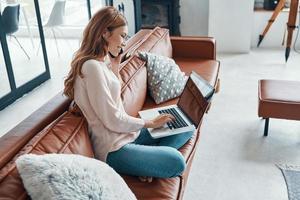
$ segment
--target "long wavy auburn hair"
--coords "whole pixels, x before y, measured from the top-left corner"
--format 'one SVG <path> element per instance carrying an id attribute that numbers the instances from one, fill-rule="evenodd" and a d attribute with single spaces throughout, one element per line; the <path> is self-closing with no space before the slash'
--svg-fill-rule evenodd
<path id="1" fill-rule="evenodd" d="M 118 10 L 110 6 L 108 6 L 101 9 L 96 13 L 93 16 L 89 22 L 84 30 L 83 35 L 82 41 L 79 48 L 75 53 L 72 60 L 71 65 L 71 69 L 64 82 L 64 94 L 71 99 L 74 99 L 74 83 L 78 74 L 83 79 L 83 75 L 81 71 L 83 63 L 90 59 L 98 59 L 103 57 L 107 55 L 108 51 L 108 45 L 106 41 L 103 37 L 104 31 L 110 31 L 110 32 L 119 27 L 127 25 L 127 22 L 125 18 Z"/>

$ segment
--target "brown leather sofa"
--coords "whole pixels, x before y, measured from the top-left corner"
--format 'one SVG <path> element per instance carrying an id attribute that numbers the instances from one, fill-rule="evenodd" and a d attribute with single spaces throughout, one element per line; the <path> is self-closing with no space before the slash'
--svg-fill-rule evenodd
<path id="1" fill-rule="evenodd" d="M 20 155 L 28 153 L 42 154 L 49 153 L 71 153 L 84 155 L 92 158 L 94 155 L 88 133 L 86 121 L 74 107 L 70 107 L 71 101 L 65 97 L 60 93 L 14 128 L 0 138 L 0 199 L 10 200 L 15 199 L 29 199 L 21 180 L 15 165 L 15 161 Z M 178 99 L 174 99 L 160 105 L 156 105 L 152 99 L 148 96 L 147 87 L 147 80 L 145 62 L 134 56 L 128 56 L 137 50 L 142 51 L 147 51 L 171 57 L 178 63 L 182 71 L 188 74 L 193 70 L 199 73 L 218 90 L 219 83 L 218 79 L 219 67 L 220 63 L 216 59 L 216 54 L 215 39 L 206 37 L 170 37 L 167 29 L 156 28 L 152 30 L 141 30 L 131 38 L 123 54 L 124 61 L 122 63 L 120 73 L 124 82 L 122 89 L 122 96 L 127 113 L 133 116 L 137 116 L 139 110 L 172 104 L 176 103 Z M 152 200 L 161 199 L 167 200 L 182 199 L 187 180 L 195 152 L 200 136 L 200 125 L 194 135 L 180 150 L 186 160 L 187 168 L 181 176 L 175 178 L 163 179 L 154 179 L 152 183 L 146 183 L 139 181 L 137 177 L 122 175 L 123 177 L 138 199 Z"/>

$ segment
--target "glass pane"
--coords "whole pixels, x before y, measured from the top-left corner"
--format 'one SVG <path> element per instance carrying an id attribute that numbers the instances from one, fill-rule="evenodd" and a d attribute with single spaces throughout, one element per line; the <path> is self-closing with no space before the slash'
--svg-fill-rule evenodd
<path id="1" fill-rule="evenodd" d="M 21 86 L 39 75 L 45 71 L 45 66 L 42 52 L 38 52 L 40 38 L 38 30 L 36 14 L 35 15 L 34 0 L 26 0 L 15 3 L 13 3 L 12 0 L 8 3 L 2 4 L 3 8 L 2 18 L 8 46 L 12 65 L 17 88 L 18 87 Z"/>
<path id="2" fill-rule="evenodd" d="M 51 74 L 54 76 L 57 74 L 67 74 L 70 68 L 69 68 L 72 57 L 75 51 L 78 50 L 84 27 L 87 25 L 89 19 L 88 16 L 87 0 L 55 0 L 44 0 L 40 2 L 40 9 L 42 17 L 45 39 Z M 93 3 L 91 1 L 92 6 L 97 5 L 97 7 L 102 7 L 101 0 L 94 0 Z"/>
<path id="3" fill-rule="evenodd" d="M 134 0 L 126 0 L 128 1 L 120 0 L 114 0 L 113 2 L 113 6 L 117 8 L 125 17 L 128 23 L 128 35 L 131 36 L 135 34 L 135 15 L 134 10 L 135 6 L 134 4 Z"/>
<path id="4" fill-rule="evenodd" d="M 4 96 L 10 92 L 11 90 L 10 91 L 10 86 L 8 77 L 6 68 L 4 59 L 3 54 L 2 47 L 0 44 L 0 84 L 1 82 L 0 87 L 0 98 Z"/>
<path id="5" fill-rule="evenodd" d="M 91 4 L 91 11 L 92 15 L 96 12 L 102 7 L 104 6 L 104 1 L 102 0 L 90 0 Z"/>
<path id="6" fill-rule="evenodd" d="M 66 24 L 64 25 L 81 27 L 86 25 L 89 19 L 88 16 L 87 4 L 86 0 L 68 0 L 66 6 Z"/>

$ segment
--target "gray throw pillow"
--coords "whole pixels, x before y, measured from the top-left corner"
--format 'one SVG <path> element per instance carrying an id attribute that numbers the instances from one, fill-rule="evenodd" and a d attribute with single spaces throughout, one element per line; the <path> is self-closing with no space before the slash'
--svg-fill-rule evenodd
<path id="1" fill-rule="evenodd" d="M 139 52 L 139 57 L 147 62 L 146 67 L 147 65 L 147 75 L 148 87 L 150 91 L 150 94 L 154 100 L 156 104 L 158 104 L 174 98 L 180 96 L 183 90 L 188 77 L 182 72 L 179 67 L 174 60 L 168 57 L 146 52 Z"/>
<path id="2" fill-rule="evenodd" d="M 77 199 L 84 200 L 134 200 L 136 199 L 134 195 L 128 187 L 123 179 L 110 167 L 105 163 L 98 160 L 79 155 L 69 154 L 46 154 L 42 155 L 26 154 L 19 157 L 16 161 L 17 168 L 21 177 L 26 190 L 30 196 L 32 200 L 73 200 Z"/>

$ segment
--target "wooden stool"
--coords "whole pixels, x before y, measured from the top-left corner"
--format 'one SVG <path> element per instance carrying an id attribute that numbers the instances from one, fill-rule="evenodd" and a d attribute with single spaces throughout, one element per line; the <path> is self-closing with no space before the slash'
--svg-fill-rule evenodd
<path id="1" fill-rule="evenodd" d="M 264 118 L 265 120 L 264 136 L 268 135 L 269 122 L 269 118 L 274 118 L 294 120 L 300 120 L 300 82 L 296 81 L 276 80 L 259 80 L 258 93 L 259 102 L 258 107 L 258 116 Z"/>

